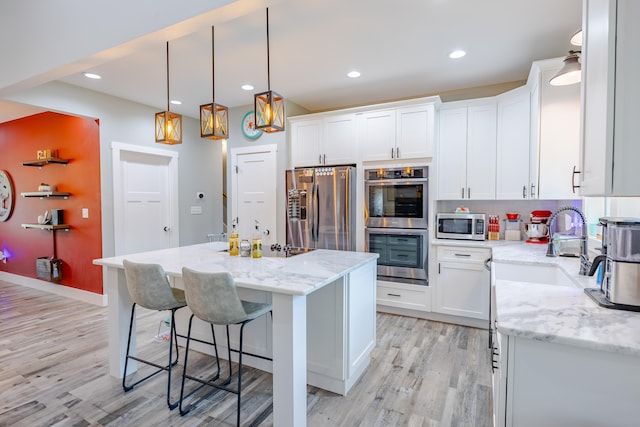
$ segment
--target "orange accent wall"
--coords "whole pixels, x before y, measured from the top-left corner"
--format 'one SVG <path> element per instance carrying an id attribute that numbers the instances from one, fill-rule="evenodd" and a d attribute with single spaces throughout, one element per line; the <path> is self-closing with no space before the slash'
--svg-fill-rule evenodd
<path id="1" fill-rule="evenodd" d="M 92 264 L 92 260 L 102 257 L 100 182 L 100 149 L 99 124 L 96 120 L 47 112 L 0 124 L 0 169 L 6 171 L 13 181 L 15 202 L 12 214 L 6 222 L 0 222 L 0 248 L 8 258 L 6 263 L 0 262 L 0 270 L 27 277 L 36 278 L 36 258 L 53 256 L 53 243 L 52 232 L 34 229 L 22 229 L 21 223 L 37 223 L 37 217 L 46 210 L 63 209 L 64 223 L 72 226 L 69 231 L 56 231 L 57 258 L 62 259 L 62 278 L 59 284 L 99 294 L 103 293 L 102 268 Z M 37 159 L 37 150 L 56 149 L 59 158 L 69 159 L 68 165 L 50 164 L 40 168 L 23 166 L 22 162 Z M 68 199 L 22 198 L 19 193 L 36 191 L 42 182 L 57 186 L 57 191 L 72 193 Z M 82 218 L 82 208 L 88 208 L 89 218 Z"/>

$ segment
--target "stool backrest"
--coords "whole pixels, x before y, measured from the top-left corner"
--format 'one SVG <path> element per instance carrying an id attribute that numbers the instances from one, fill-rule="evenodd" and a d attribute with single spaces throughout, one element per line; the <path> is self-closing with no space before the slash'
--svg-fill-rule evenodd
<path id="1" fill-rule="evenodd" d="M 183 266 L 183 278 L 186 301 L 193 314 L 202 320 L 213 324 L 224 325 L 239 323 L 247 319 L 247 314 L 237 293 L 236 285 L 231 275 L 227 272 L 200 272 Z"/>
<path id="2" fill-rule="evenodd" d="M 176 299 L 170 285 L 164 270 L 160 265 L 156 264 L 135 263 L 127 260 L 123 260 L 127 287 L 132 298 L 135 303 L 145 308 L 155 310 L 164 310 L 172 308 L 176 305 Z"/>

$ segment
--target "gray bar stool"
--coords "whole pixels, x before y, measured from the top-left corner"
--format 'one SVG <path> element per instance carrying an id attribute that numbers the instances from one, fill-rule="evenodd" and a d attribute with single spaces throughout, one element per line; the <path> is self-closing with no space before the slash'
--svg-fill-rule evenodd
<path id="1" fill-rule="evenodd" d="M 205 385 L 237 394 L 237 425 L 240 426 L 241 390 L 243 343 L 243 334 L 245 325 L 258 317 L 271 312 L 273 306 L 268 303 L 260 303 L 241 300 L 237 293 L 236 285 L 231 275 L 227 272 L 205 273 L 183 267 L 182 272 L 186 299 L 187 303 L 193 314 L 190 319 L 187 337 L 180 401 L 180 409 L 181 415 L 187 414 L 193 405 L 183 408 L 183 400 Z M 187 368 L 192 322 L 194 316 L 212 325 L 222 325 L 226 326 L 229 369 L 229 377 L 222 382 L 215 382 L 219 376 L 220 365 L 218 360 L 218 371 L 211 380 L 204 380 L 187 374 Z M 231 347 L 229 337 L 229 325 L 240 325 L 239 349 L 234 351 L 238 351 L 238 369 L 237 390 L 226 386 L 231 382 L 232 373 L 231 360 Z M 188 394 L 184 395 L 185 378 L 202 383 L 199 387 Z M 218 356 L 216 347 L 216 358 Z"/>
<path id="2" fill-rule="evenodd" d="M 176 365 L 179 357 L 175 324 L 175 311 L 186 306 L 186 301 L 184 291 L 171 287 L 163 268 L 157 264 L 150 264 L 136 263 L 123 259 L 127 287 L 134 302 L 131 309 L 131 315 L 127 345 L 125 364 L 122 385 L 125 392 L 129 391 L 137 385 L 163 371 L 167 371 L 167 404 L 170 410 L 178 407 L 179 401 L 171 402 L 171 375 L 172 367 Z M 167 365 L 162 365 L 130 355 L 131 337 L 136 305 L 152 310 L 162 311 L 171 310 L 171 317 L 169 349 L 169 361 Z M 127 384 L 127 369 L 129 358 L 157 368 L 155 371 L 131 384 Z M 175 345 L 176 359 L 172 360 L 173 345 Z"/>

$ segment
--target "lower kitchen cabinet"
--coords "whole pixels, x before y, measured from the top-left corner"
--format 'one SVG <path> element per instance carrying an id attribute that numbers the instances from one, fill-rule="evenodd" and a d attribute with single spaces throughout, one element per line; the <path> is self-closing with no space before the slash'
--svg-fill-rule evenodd
<path id="1" fill-rule="evenodd" d="M 494 425 L 510 427 L 549 426 L 577 427 L 588 426 L 636 426 L 640 417 L 638 383 L 640 379 L 640 359 L 631 355 L 530 339 L 523 337 L 498 334 L 499 352 L 493 365 L 498 367 L 493 372 Z"/>
<path id="2" fill-rule="evenodd" d="M 491 249 L 454 246 L 438 246 L 437 251 L 437 277 L 432 308 L 434 312 L 451 315 L 485 320 L 489 319 L 490 273 L 485 266 L 485 262 L 491 257 Z"/>
<path id="3" fill-rule="evenodd" d="M 391 282 L 377 280 L 377 304 L 379 305 L 406 309 L 430 312 L 431 308 L 430 289 L 428 286 Z"/>

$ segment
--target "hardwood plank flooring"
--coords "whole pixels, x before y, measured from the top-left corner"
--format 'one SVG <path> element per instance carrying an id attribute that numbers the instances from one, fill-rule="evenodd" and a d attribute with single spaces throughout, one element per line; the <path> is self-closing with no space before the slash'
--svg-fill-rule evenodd
<path id="1" fill-rule="evenodd" d="M 109 375 L 107 357 L 107 310 L 103 308 L 0 281 L 0 426 L 230 426 L 235 424 L 236 396 L 218 391 L 207 396 L 188 414 L 182 417 L 177 410 L 169 411 L 165 404 L 166 376 L 161 374 L 127 393 L 122 390 L 121 381 Z M 490 361 L 486 331 L 420 319 L 377 313 L 377 341 L 369 368 L 347 396 L 341 396 L 313 387 L 308 387 L 308 426 L 489 426 L 491 422 L 491 390 Z M 254 424 L 263 427 L 274 425 L 271 410 L 272 383 L 270 374 L 248 367 L 243 373 L 243 423 L 250 423 L 263 414 Z M 167 314 L 141 309 L 137 317 L 139 354 L 164 360 L 168 342 L 153 339 Z M 189 365 L 199 372 L 213 369 L 212 357 L 192 351 Z M 181 362 L 173 375 L 173 399 L 178 397 L 182 367 Z M 223 360 L 223 374 L 229 370 Z M 203 398 L 206 390 L 195 395 Z"/>

